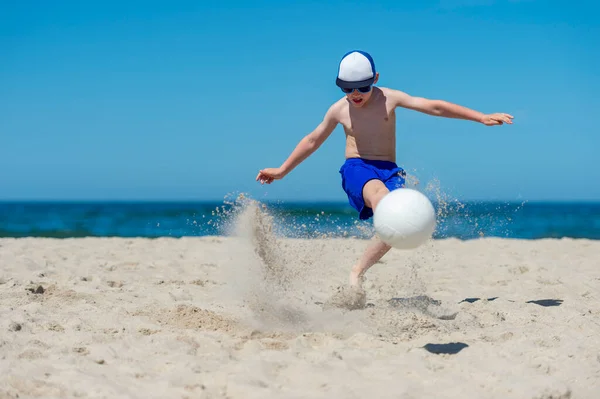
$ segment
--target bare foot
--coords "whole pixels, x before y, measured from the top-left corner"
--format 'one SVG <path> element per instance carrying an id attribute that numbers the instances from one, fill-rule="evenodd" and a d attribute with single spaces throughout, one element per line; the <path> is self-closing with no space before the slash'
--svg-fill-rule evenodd
<path id="1" fill-rule="evenodd" d="M 351 271 L 349 277 L 349 283 L 351 287 L 358 288 L 362 288 L 363 281 L 363 277 L 362 273 L 358 270 L 357 270 L 355 265 Z"/>

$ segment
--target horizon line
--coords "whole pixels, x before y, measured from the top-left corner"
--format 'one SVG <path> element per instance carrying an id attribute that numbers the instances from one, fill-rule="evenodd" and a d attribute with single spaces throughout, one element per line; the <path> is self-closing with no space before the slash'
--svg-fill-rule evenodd
<path id="1" fill-rule="evenodd" d="M 172 198 L 168 199 L 142 198 L 129 198 L 103 199 L 99 198 L 93 199 L 42 198 L 38 199 L 29 198 L 15 199 L 6 199 L 0 198 L 0 204 L 25 204 L 29 203 L 78 204 L 96 204 L 101 203 L 116 204 L 120 203 L 139 204 L 156 204 L 160 203 L 165 204 L 209 204 L 231 202 L 236 200 L 222 199 L 184 199 Z M 505 203 L 503 204 L 548 203 L 577 204 L 600 204 L 600 199 L 544 199 L 540 198 L 536 199 L 480 199 L 476 198 L 468 199 L 457 199 L 443 200 L 431 199 L 432 202 L 437 203 L 443 202 L 450 203 Z M 340 205 L 342 204 L 350 206 L 346 200 L 328 199 L 319 199 L 315 200 L 303 199 L 271 199 L 257 201 L 262 203 L 279 204 L 331 204 Z"/>

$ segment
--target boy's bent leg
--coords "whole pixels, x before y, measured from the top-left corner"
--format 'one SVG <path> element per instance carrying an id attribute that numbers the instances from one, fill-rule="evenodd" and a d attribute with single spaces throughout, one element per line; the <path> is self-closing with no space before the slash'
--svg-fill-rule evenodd
<path id="1" fill-rule="evenodd" d="M 362 282 L 362 278 L 365 272 L 388 252 L 392 248 L 383 242 L 378 238 L 376 238 L 367 248 L 359 260 L 357 264 L 354 265 L 350 274 L 350 285 L 355 286 L 360 286 Z M 366 183 L 363 189 L 363 196 L 366 206 L 370 207 L 374 211 L 379 202 L 389 191 L 382 181 L 374 179 Z"/>
<path id="2" fill-rule="evenodd" d="M 358 287 L 362 285 L 362 280 L 365 272 L 385 255 L 391 248 L 390 246 L 376 237 L 370 245 L 366 249 L 359 261 L 353 267 L 350 273 L 350 285 Z"/>

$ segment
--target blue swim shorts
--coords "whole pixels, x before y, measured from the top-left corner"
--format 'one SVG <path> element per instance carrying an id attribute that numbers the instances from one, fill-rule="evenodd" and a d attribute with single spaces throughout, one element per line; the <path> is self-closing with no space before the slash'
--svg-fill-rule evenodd
<path id="1" fill-rule="evenodd" d="M 359 218 L 362 220 L 368 219 L 373 216 L 373 210 L 365 205 L 362 192 L 365 184 L 369 181 L 375 179 L 381 180 L 390 191 L 405 187 L 405 182 L 406 172 L 395 163 L 388 161 L 383 161 L 369 160 L 358 158 L 348 158 L 339 170 L 342 180 L 342 186 L 348 197 L 350 205 L 359 212 Z"/>

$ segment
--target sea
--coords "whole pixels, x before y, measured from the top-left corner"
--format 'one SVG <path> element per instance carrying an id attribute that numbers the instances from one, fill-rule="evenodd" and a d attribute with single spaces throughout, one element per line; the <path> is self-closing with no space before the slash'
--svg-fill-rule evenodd
<path id="1" fill-rule="evenodd" d="M 232 226 L 243 205 L 235 201 L 194 202 L 190 201 L 182 202 L 102 202 L 14 201 L 0 203 L 0 237 L 40 237 L 63 238 L 90 237 L 141 237 L 152 238 L 165 237 L 222 236 L 233 234 Z M 438 222 L 434 238 L 457 238 L 463 240 L 476 239 L 482 237 L 496 237 L 521 239 L 572 238 L 600 239 L 600 202 L 454 202 L 434 202 Z M 281 201 L 261 204 L 272 217 L 275 233 L 283 237 L 302 238 L 349 237 L 368 238 L 373 234 L 372 220 L 359 221 L 355 211 L 345 202 L 289 202 Z"/>

